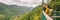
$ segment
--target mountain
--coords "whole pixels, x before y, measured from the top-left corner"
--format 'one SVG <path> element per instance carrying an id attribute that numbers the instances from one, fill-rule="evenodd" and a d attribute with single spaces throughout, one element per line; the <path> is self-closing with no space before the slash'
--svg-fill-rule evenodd
<path id="1" fill-rule="evenodd" d="M 30 7 L 21 6 L 13 5 L 7 5 L 3 3 L 0 2 L 0 18 L 2 14 L 3 15 L 7 18 L 13 17 L 16 16 L 21 15 L 32 10 L 34 8 Z"/>

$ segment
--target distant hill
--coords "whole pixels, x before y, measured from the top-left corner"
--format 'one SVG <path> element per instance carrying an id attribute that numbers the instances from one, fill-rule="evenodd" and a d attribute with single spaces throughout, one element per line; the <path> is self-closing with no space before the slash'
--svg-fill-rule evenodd
<path id="1" fill-rule="evenodd" d="M 19 15 L 21 15 L 32 10 L 34 8 L 30 7 L 21 6 L 13 5 L 7 5 L 3 3 L 0 2 L 0 15 L 5 15 L 7 18 Z"/>

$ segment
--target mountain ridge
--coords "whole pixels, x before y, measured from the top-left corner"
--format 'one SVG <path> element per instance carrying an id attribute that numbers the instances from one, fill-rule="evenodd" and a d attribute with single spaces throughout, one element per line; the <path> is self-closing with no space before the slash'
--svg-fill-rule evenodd
<path id="1" fill-rule="evenodd" d="M 3 3 L 0 2 L 0 14 L 4 15 L 8 18 L 12 17 L 13 16 L 21 15 L 32 10 L 34 8 L 30 7 L 21 6 L 13 5 L 7 5 Z"/>

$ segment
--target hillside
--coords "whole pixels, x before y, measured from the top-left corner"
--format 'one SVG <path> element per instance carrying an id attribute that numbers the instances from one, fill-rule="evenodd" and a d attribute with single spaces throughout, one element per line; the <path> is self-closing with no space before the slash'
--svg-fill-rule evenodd
<path id="1" fill-rule="evenodd" d="M 1 18 L 1 14 L 2 15 L 8 19 L 8 18 L 20 15 L 22 15 L 27 12 L 31 11 L 33 8 L 31 7 L 20 6 L 14 5 L 7 5 L 3 3 L 0 2 L 0 16 Z M 0 20 L 1 20 L 2 19 L 0 19 Z"/>
<path id="2" fill-rule="evenodd" d="M 40 5 L 35 8 L 30 12 L 25 13 L 24 15 L 15 17 L 10 19 L 11 20 L 42 20 L 41 15 L 42 17 L 42 11 L 41 13 L 42 9 Z"/>

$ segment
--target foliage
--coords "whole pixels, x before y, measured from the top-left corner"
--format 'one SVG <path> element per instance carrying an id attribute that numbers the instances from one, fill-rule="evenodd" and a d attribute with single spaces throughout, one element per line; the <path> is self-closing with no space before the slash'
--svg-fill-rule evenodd
<path id="1" fill-rule="evenodd" d="M 60 7 L 60 0 L 51 0 L 51 2 L 49 4 L 55 10 L 56 9 L 56 10 L 59 10 L 60 8 L 59 8 Z M 58 9 L 57 8 L 58 8 Z"/>
<path id="2" fill-rule="evenodd" d="M 6 19 L 4 15 L 0 15 L 0 20 L 5 20 Z"/>

